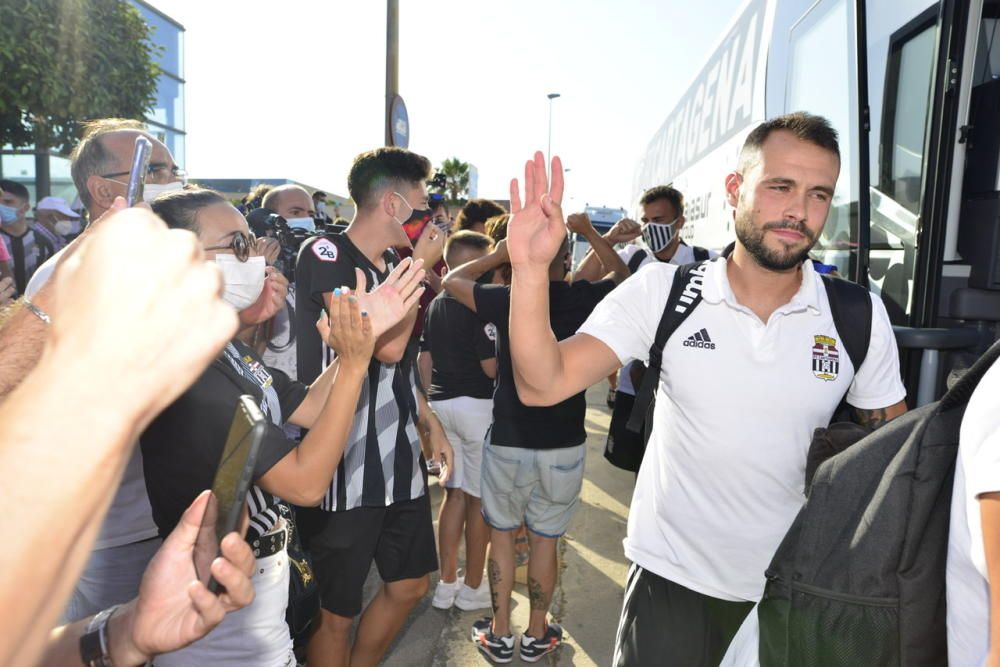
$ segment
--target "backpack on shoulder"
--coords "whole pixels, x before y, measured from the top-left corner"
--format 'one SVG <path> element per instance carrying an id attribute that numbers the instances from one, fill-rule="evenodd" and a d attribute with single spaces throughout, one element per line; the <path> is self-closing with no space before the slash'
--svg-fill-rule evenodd
<path id="1" fill-rule="evenodd" d="M 1000 356 L 1000 342 L 994 344 L 952 387 L 941 400 L 904 414 L 818 466 L 804 505 L 777 550 L 766 573 L 767 585 L 758 608 L 760 665 L 764 667 L 886 665 L 912 667 L 947 665 L 945 589 L 947 549 L 953 479 L 961 423 L 969 400 L 980 379 Z"/>
<path id="2" fill-rule="evenodd" d="M 627 425 L 629 431 L 642 435 L 642 452 L 651 434 L 656 391 L 658 386 L 664 348 L 669 338 L 701 302 L 704 276 L 711 259 L 678 267 L 650 352 L 648 366 L 637 391 L 635 403 Z M 870 345 L 872 315 L 871 297 L 866 289 L 854 283 L 827 275 L 821 275 L 830 306 L 833 321 L 856 372 L 864 362 Z M 846 404 L 842 402 L 834 416 L 833 422 L 847 421 L 848 417 Z M 627 454 L 621 453 L 623 459 Z"/>

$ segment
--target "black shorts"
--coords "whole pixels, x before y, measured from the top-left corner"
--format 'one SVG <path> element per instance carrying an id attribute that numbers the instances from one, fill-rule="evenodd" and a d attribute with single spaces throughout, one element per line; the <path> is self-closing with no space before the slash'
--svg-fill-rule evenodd
<path id="1" fill-rule="evenodd" d="M 355 617 L 362 611 L 364 585 L 373 559 L 383 582 L 418 578 L 438 569 L 438 564 L 429 495 L 425 494 L 417 499 L 398 502 L 386 507 L 364 507 L 338 512 L 315 510 L 307 513 L 308 548 L 320 589 L 322 609 L 344 617 Z"/>
<path id="2" fill-rule="evenodd" d="M 743 621 L 755 606 L 753 602 L 726 601 L 698 593 L 646 570 L 633 563 L 630 567 L 621 617 L 619 623 L 613 660 L 614 667 L 644 667 L 650 665 L 666 667 L 716 667 L 720 662 Z"/>

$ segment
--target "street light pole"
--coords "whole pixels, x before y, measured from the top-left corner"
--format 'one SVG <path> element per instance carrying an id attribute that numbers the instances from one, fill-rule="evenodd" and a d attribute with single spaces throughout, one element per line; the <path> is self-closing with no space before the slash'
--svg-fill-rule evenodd
<path id="1" fill-rule="evenodd" d="M 393 146 L 391 121 L 392 101 L 398 93 L 399 85 L 398 77 L 399 35 L 399 5 L 398 0 L 387 0 L 387 11 L 386 60 L 385 113 L 385 146 Z"/>
<path id="2" fill-rule="evenodd" d="M 547 97 L 549 101 L 549 116 L 548 139 L 548 148 L 546 156 L 546 170 L 550 177 L 551 176 L 550 171 L 551 157 L 552 121 L 552 113 L 553 109 L 552 102 L 555 98 L 561 97 L 559 93 L 548 93 Z"/>

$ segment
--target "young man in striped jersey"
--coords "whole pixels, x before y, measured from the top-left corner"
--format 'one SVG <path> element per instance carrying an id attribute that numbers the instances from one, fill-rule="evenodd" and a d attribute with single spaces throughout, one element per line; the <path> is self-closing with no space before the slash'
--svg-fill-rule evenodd
<path id="1" fill-rule="evenodd" d="M 438 568 L 426 475 L 417 428 L 433 433 L 434 458 L 451 464 L 452 451 L 422 394 L 416 390 L 415 361 L 404 354 L 418 313 L 415 308 L 404 320 L 378 338 L 356 411 L 346 451 L 319 511 L 299 512 L 301 532 L 312 555 L 321 593 L 322 613 L 307 653 L 310 667 L 376 665 L 416 604 L 429 588 L 429 573 Z M 372 286 L 381 283 L 400 259 L 394 248 L 411 246 L 402 225 L 429 216 L 426 183 L 432 167 L 426 158 L 400 148 L 381 148 L 358 155 L 349 173 L 348 190 L 358 209 L 345 233 L 312 237 L 302 245 L 296 269 L 296 313 L 298 324 L 298 373 L 300 381 L 311 382 L 334 357 L 324 344 L 312 326 L 338 287 L 354 288 L 360 275 Z M 441 257 L 445 233 L 429 224 L 413 249 L 413 258 L 432 268 Z M 384 585 L 363 612 L 363 585 L 374 560 Z M 353 644 L 351 638 L 353 619 L 362 614 Z"/>

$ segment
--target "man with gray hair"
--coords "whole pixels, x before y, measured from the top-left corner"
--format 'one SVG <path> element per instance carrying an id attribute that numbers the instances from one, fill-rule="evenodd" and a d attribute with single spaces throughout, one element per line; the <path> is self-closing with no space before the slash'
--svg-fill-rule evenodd
<path id="1" fill-rule="evenodd" d="M 72 622 L 136 597 L 143 572 L 161 543 L 152 516 L 144 480 L 141 450 L 136 446 L 121 479 L 118 489 L 105 518 L 90 558 L 74 590 L 64 616 L 64 621 Z M 116 198 L 125 196 L 135 139 L 141 135 L 149 139 L 153 145 L 144 191 L 144 200 L 150 201 L 163 192 L 183 187 L 186 175 L 177 166 L 168 148 L 145 130 L 139 121 L 111 118 L 86 123 L 83 137 L 71 154 L 71 176 L 92 222 L 109 211 Z M 62 253 L 60 252 L 40 267 L 28 285 L 26 296 L 32 297 L 50 277 Z"/>

